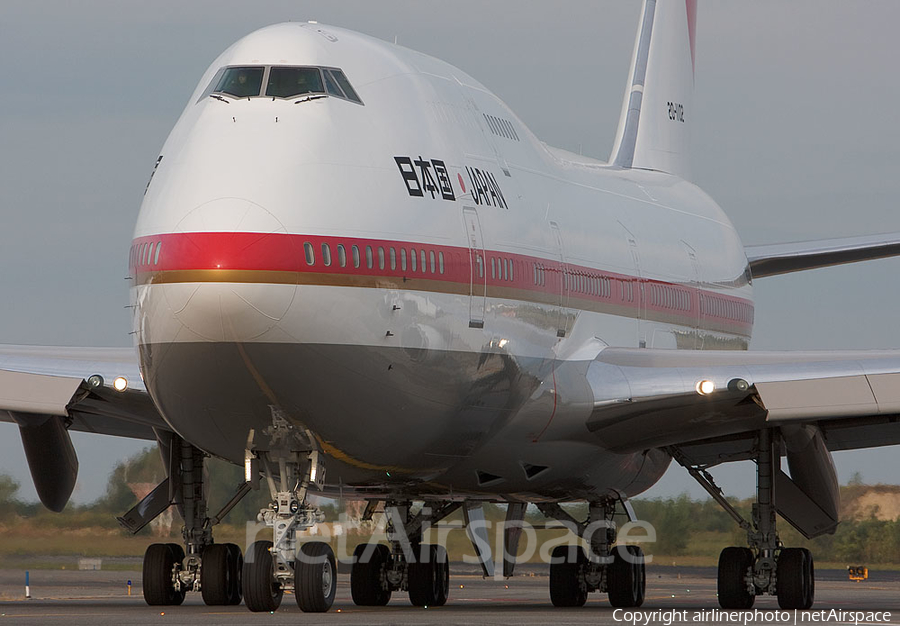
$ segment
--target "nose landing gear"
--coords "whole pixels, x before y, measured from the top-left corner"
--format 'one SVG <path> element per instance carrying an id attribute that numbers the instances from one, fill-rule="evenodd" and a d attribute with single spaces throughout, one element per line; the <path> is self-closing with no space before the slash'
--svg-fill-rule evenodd
<path id="1" fill-rule="evenodd" d="M 276 420 L 274 431 L 272 441 L 281 443 L 266 451 L 254 450 L 251 441 L 248 446 L 247 461 L 251 468 L 261 463 L 273 500 L 267 508 L 261 510 L 257 519 L 273 531 L 273 541 L 258 541 L 252 544 L 243 568 L 243 588 L 245 604 L 253 612 L 274 611 L 280 606 L 284 591 L 292 591 L 298 606 L 303 612 L 326 612 L 332 607 L 336 592 L 337 570 L 333 551 L 329 544 L 322 542 L 307 542 L 298 546 L 297 532 L 309 529 L 324 520 L 324 514 L 307 502 L 307 491 L 312 484 L 321 489 L 324 485 L 324 468 L 319 452 L 293 449 L 296 439 L 291 426 Z"/>

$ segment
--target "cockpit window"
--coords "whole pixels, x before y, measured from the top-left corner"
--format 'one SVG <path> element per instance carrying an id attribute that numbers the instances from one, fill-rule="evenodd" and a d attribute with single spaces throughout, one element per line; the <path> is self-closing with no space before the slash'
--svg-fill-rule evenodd
<path id="1" fill-rule="evenodd" d="M 233 66 L 220 68 L 198 102 L 211 96 L 223 101 L 228 101 L 215 94 L 224 94 L 238 98 L 262 97 L 289 99 L 310 94 L 323 94 L 317 97 L 331 96 L 361 104 L 363 103 L 341 70 L 336 68 L 280 66 Z"/>
<path id="2" fill-rule="evenodd" d="M 338 69 L 331 69 L 326 71 L 333 76 L 344 92 L 347 99 L 362 104 L 361 100 L 342 71 Z"/>
<path id="3" fill-rule="evenodd" d="M 214 91 L 238 97 L 250 97 L 260 95 L 264 71 L 264 67 L 228 67 L 222 74 L 218 84 Z"/>
<path id="4" fill-rule="evenodd" d="M 265 95 L 273 97 L 287 98 L 312 93 L 324 93 L 321 74 L 318 68 L 302 67 L 271 67 Z"/>
<path id="5" fill-rule="evenodd" d="M 326 69 L 323 73 L 325 79 L 325 83 L 327 91 L 330 95 L 333 95 L 338 97 L 345 98 L 346 96 L 332 76 L 331 72 Z"/>

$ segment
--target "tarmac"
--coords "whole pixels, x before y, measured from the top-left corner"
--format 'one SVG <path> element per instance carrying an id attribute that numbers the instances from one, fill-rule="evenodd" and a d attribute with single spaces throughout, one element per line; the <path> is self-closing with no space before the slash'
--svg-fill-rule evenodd
<path id="1" fill-rule="evenodd" d="M 351 602 L 348 575 L 341 573 L 335 604 L 327 614 L 303 614 L 291 595 L 286 595 L 277 613 L 252 614 L 244 607 L 206 607 L 199 594 L 189 593 L 183 605 L 175 607 L 148 607 L 141 596 L 140 571 L 104 571 L 36 570 L 30 572 L 31 600 L 24 597 L 25 571 L 8 569 L 0 570 L 0 624 L 89 624 L 97 626 L 125 624 L 229 624 L 442 624 L 504 624 L 522 626 L 541 624 L 632 624 L 661 625 L 694 623 L 723 624 L 877 624 L 900 623 L 900 572 L 871 571 L 869 581 L 849 582 L 846 570 L 817 571 L 816 606 L 808 612 L 780 611 L 775 597 L 759 597 L 750 612 L 724 612 L 717 606 L 715 568 L 647 566 L 647 600 L 638 612 L 612 609 L 603 594 L 591 594 L 585 607 L 559 610 L 550 604 L 546 566 L 523 566 L 516 576 L 507 580 L 482 579 L 470 566 L 452 567 L 450 601 L 443 607 L 413 608 L 404 594 L 396 593 L 387 607 L 357 607 Z M 131 596 L 127 595 L 127 581 L 132 580 Z"/>

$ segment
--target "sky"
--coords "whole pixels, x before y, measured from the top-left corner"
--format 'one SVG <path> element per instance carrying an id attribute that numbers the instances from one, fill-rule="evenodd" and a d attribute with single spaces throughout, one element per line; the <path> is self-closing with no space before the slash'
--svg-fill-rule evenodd
<path id="1" fill-rule="evenodd" d="M 614 140 L 640 7 L 639 1 L 561 0 L 553 3 L 510 1 L 226 1 L 4 0 L 0 26 L 0 190 L 0 343 L 81 346 L 130 346 L 126 258 L 143 191 L 163 142 L 209 63 L 240 36 L 274 22 L 315 20 L 356 30 L 444 59 L 475 77 L 502 98 L 541 139 L 552 145 L 606 160 Z M 895 26 L 900 20 L 900 3 L 890 0 L 847 3 L 834 0 L 756 1 L 752 3 L 699 2 L 692 148 L 694 181 L 723 207 L 747 245 L 900 231 L 899 85 L 894 66 L 900 52 Z M 898 260 L 883 260 L 756 281 L 756 322 L 751 349 L 900 348 Z M 73 500 L 84 503 L 102 495 L 111 467 L 148 444 L 79 433 L 73 435 L 82 467 Z M 900 462 L 895 448 L 835 454 L 842 482 L 858 471 L 867 482 L 898 482 Z M 0 469 L 22 482 L 21 497 L 36 500 L 15 425 L 0 424 Z M 713 472 L 729 493 L 749 497 L 756 483 L 752 464 L 731 464 Z M 703 495 L 684 471 L 675 466 L 646 496 Z"/>

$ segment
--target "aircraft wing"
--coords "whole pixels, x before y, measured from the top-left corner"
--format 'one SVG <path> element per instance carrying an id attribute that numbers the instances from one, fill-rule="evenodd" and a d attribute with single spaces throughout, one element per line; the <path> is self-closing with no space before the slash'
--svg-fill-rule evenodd
<path id="1" fill-rule="evenodd" d="M 594 394 L 594 406 L 586 427 L 608 449 L 624 452 L 676 446 L 699 465 L 751 458 L 754 433 L 769 426 L 785 427 L 815 425 L 821 431 L 827 448 L 831 451 L 900 444 L 900 351 L 766 352 L 740 351 L 688 351 L 605 348 L 589 366 L 587 377 Z M 698 389 L 699 381 L 711 381 L 715 390 L 702 395 Z"/>
<path id="2" fill-rule="evenodd" d="M 154 429 L 171 430 L 157 411 L 141 379 L 134 348 L 80 348 L 0 345 L 0 420 L 26 425 L 31 421 L 37 422 L 48 415 L 66 418 L 70 430 L 142 439 L 155 440 Z M 124 391 L 117 391 L 112 383 L 121 376 L 128 382 Z"/>
<path id="3" fill-rule="evenodd" d="M 837 265 L 900 255 L 900 233 L 884 234 L 815 241 L 752 246 L 746 246 L 745 250 L 749 263 L 752 277 L 757 278 Z"/>

